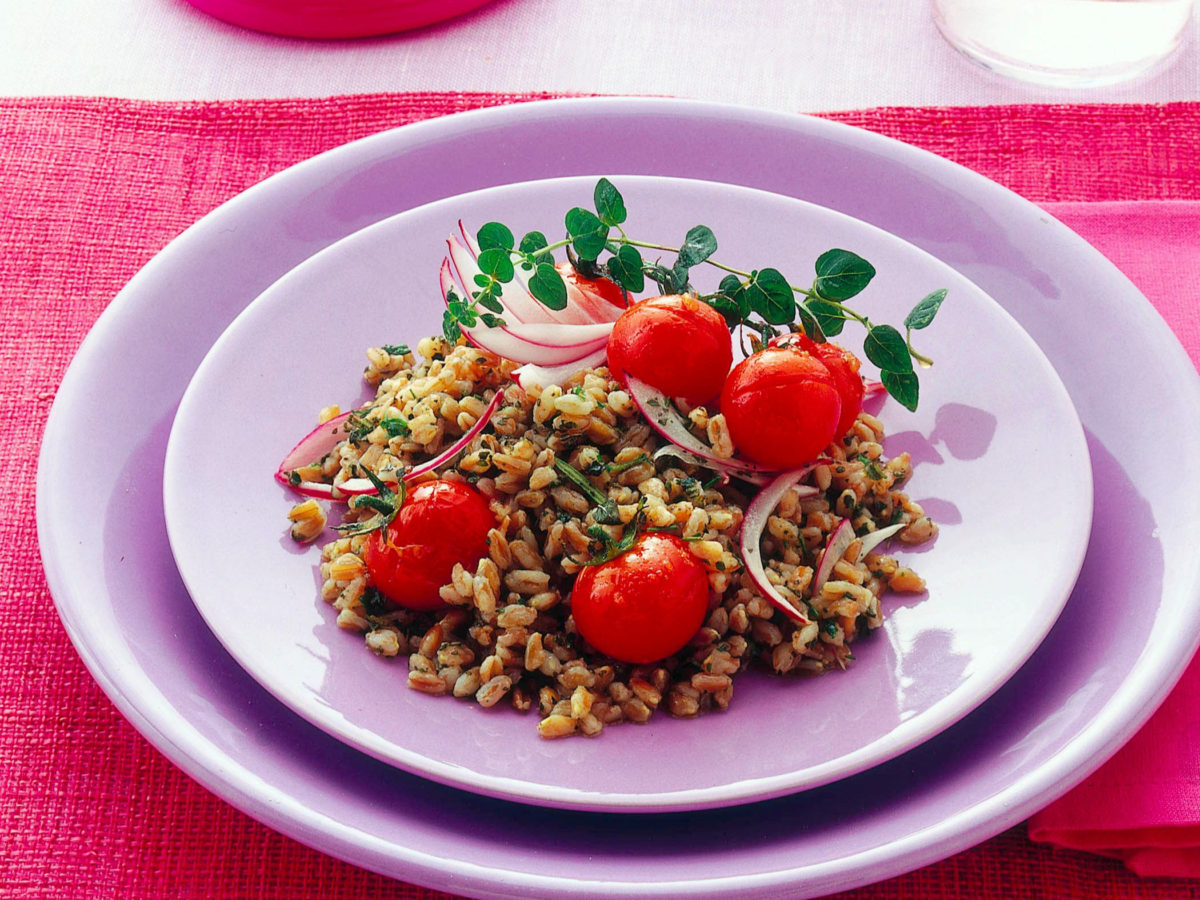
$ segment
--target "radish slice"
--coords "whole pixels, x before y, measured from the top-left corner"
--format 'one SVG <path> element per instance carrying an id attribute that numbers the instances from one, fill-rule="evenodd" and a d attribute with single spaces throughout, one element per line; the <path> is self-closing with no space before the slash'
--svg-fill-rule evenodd
<path id="1" fill-rule="evenodd" d="M 304 496 L 319 499 L 333 499 L 332 485 L 326 483 L 302 481 L 294 485 L 283 479 L 283 483 L 292 490 Z"/>
<path id="2" fill-rule="evenodd" d="M 477 422 L 449 447 L 431 459 L 408 469 L 403 473 L 402 478 L 407 481 L 415 478 L 439 467 L 450 460 L 464 449 L 485 427 L 503 399 L 503 392 L 498 390 Z M 368 478 L 349 479 L 337 487 L 340 492 L 348 496 L 378 493 L 376 488 Z"/>
<path id="3" fill-rule="evenodd" d="M 671 456 L 684 462 L 718 472 L 722 477 L 722 484 L 727 483 L 730 477 L 736 477 L 741 480 L 761 487 L 773 480 L 774 474 L 766 472 L 758 473 L 752 473 L 731 468 L 711 459 L 704 459 L 671 443 L 659 448 L 651 457 L 656 461 L 665 456 Z"/>
<path id="4" fill-rule="evenodd" d="M 702 465 L 735 473 L 740 477 L 770 475 L 776 471 L 760 465 L 736 458 L 722 458 L 715 455 L 710 447 L 698 439 L 689 431 L 687 420 L 679 413 L 666 395 L 637 378 L 626 373 L 628 393 L 643 416 L 655 431 L 672 444 L 702 460 Z"/>
<path id="5" fill-rule="evenodd" d="M 541 389 L 554 385 L 561 387 L 563 383 L 582 370 L 595 368 L 605 364 L 607 356 L 607 348 L 602 348 L 586 356 L 572 362 L 557 366 L 545 367 L 528 364 L 522 366 L 513 371 L 512 376 L 514 380 L 527 393 L 535 386 Z"/>
<path id="6" fill-rule="evenodd" d="M 906 527 L 904 523 L 899 523 L 868 533 L 861 538 L 862 548 L 861 552 L 864 556 L 891 537 Z"/>
<path id="7" fill-rule="evenodd" d="M 774 606 L 798 624 L 810 624 L 805 612 L 792 605 L 768 580 L 762 561 L 760 541 L 770 516 L 787 491 L 816 466 L 811 464 L 800 468 L 786 471 L 769 483 L 753 500 L 746 509 L 741 529 L 740 550 L 746 571 L 762 595 Z M 799 485 L 798 490 L 802 498 L 819 494 L 818 488 L 808 485 Z"/>
<path id="8" fill-rule="evenodd" d="M 532 343 L 522 340 L 505 329 L 477 327 L 461 329 L 473 344 L 496 355 L 519 363 L 551 367 L 574 363 L 604 348 L 608 340 L 604 338 L 580 344 L 570 344 L 557 347 Z M 580 326 L 561 326 L 566 327 L 584 327 Z"/>
<path id="9" fill-rule="evenodd" d="M 828 580 L 836 563 L 843 557 L 847 549 L 855 538 L 855 532 L 849 519 L 842 519 L 838 525 L 831 534 L 818 562 L 813 582 L 813 593 L 818 592 Z"/>
<path id="10" fill-rule="evenodd" d="M 496 328 L 479 325 L 461 330 L 473 344 L 497 355 L 521 363 L 530 363 L 542 366 L 556 366 L 574 362 L 606 346 L 612 323 L 593 323 L 586 325 L 566 325 L 559 323 L 535 323 L 517 323 Z M 444 301 L 449 304 L 451 290 L 457 290 L 448 261 L 443 261 L 439 275 L 439 282 Z"/>
<path id="11" fill-rule="evenodd" d="M 525 286 L 510 282 L 504 285 L 499 299 L 504 309 L 500 315 L 511 323 L 530 323 L 561 322 L 554 312 L 533 298 Z M 447 241 L 450 257 L 462 288 L 461 295 L 464 300 L 469 300 L 471 291 L 476 288 L 474 277 L 483 273 L 477 263 L 477 252 L 472 243 L 463 244 L 457 237 L 451 236 Z"/>
<path id="12" fill-rule="evenodd" d="M 276 480 L 307 496 L 328 497 L 329 493 L 312 493 L 321 487 L 320 483 L 304 482 L 293 484 L 289 481 L 289 474 L 297 468 L 317 462 L 334 449 L 345 437 L 343 426 L 354 411 L 348 411 L 320 424 L 304 437 L 283 459 L 275 475 Z"/>
<path id="13" fill-rule="evenodd" d="M 864 380 L 864 399 L 869 398 L 881 393 L 885 393 L 885 389 L 881 381 L 875 380 Z"/>
<path id="14" fill-rule="evenodd" d="M 601 322 L 582 325 L 568 325 L 553 323 L 530 323 L 503 326 L 501 330 L 524 342 L 537 346 L 559 349 L 587 344 L 606 343 L 613 327 L 612 323 Z"/>

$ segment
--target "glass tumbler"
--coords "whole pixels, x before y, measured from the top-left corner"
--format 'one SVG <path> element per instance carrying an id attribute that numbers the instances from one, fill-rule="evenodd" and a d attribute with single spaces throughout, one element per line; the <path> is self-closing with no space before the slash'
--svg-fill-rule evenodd
<path id="1" fill-rule="evenodd" d="M 947 40 L 965 55 L 987 68 L 1007 76 L 1043 84 L 1085 87 L 1116 83 L 1148 71 L 1171 54 L 1181 42 L 1189 24 L 1195 0 L 932 0 L 934 20 Z"/>

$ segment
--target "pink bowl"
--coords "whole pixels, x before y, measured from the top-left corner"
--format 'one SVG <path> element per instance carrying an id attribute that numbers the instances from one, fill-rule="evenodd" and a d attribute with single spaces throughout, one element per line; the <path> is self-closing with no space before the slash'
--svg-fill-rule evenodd
<path id="1" fill-rule="evenodd" d="M 188 0 L 192 5 L 209 14 L 233 24 L 264 32 L 302 38 L 347 38 L 386 34 L 414 29 L 446 20 L 485 5 L 489 0 Z"/>

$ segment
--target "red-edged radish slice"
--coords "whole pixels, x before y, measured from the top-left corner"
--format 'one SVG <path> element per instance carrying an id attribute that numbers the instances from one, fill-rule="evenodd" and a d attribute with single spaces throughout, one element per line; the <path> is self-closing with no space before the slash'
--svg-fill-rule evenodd
<path id="1" fill-rule="evenodd" d="M 473 344 L 496 355 L 519 363 L 550 367 L 558 366 L 576 362 L 605 347 L 608 339 L 602 338 L 579 344 L 567 344 L 556 346 L 527 342 L 506 329 L 474 327 L 461 329 Z M 587 327 L 583 326 L 559 326 L 564 327 Z"/>
<path id="2" fill-rule="evenodd" d="M 703 465 L 735 473 L 740 477 L 770 475 L 776 471 L 758 464 L 735 458 L 722 458 L 715 455 L 713 449 L 690 433 L 687 421 L 675 408 L 670 399 L 660 391 L 626 372 L 626 378 L 629 395 L 643 416 L 655 431 L 672 444 L 704 461 Z"/>
<path id="3" fill-rule="evenodd" d="M 752 473 L 726 466 L 723 462 L 702 458 L 673 444 L 669 443 L 659 448 L 651 457 L 656 461 L 665 456 L 671 456 L 681 461 L 717 472 L 722 478 L 721 484 L 728 483 L 729 477 L 735 477 L 745 482 L 759 486 L 767 485 L 773 478 L 775 473 Z"/>
<path id="4" fill-rule="evenodd" d="M 836 564 L 844 555 L 847 549 L 855 538 L 855 532 L 849 519 L 842 519 L 832 532 L 818 561 L 812 584 L 813 593 L 819 592 L 824 584 L 828 581 L 833 569 Z"/>
<path id="5" fill-rule="evenodd" d="M 798 481 L 811 471 L 815 466 L 811 465 L 783 472 L 758 493 L 746 509 L 741 529 L 740 550 L 746 571 L 761 594 L 774 606 L 798 624 L 809 624 L 810 620 L 805 611 L 796 608 L 771 584 L 766 575 L 761 556 L 761 537 L 766 528 L 770 516 L 784 495 L 795 485 L 802 498 L 819 494 L 818 488 L 808 485 L 797 485 Z"/>
<path id="6" fill-rule="evenodd" d="M 572 362 L 552 367 L 545 367 L 529 364 L 523 365 L 513 371 L 512 378 L 526 393 L 535 387 L 543 389 L 552 385 L 562 386 L 567 380 L 582 370 L 596 368 L 605 364 L 607 356 L 607 348 L 601 348 L 586 356 Z"/>
<path id="7" fill-rule="evenodd" d="M 589 324 L 597 320 L 591 317 L 584 308 L 572 302 L 571 285 L 567 286 L 567 304 L 562 310 L 554 310 L 544 305 L 533 296 L 529 288 L 529 273 L 516 264 L 513 281 L 503 285 L 500 301 L 516 320 L 529 323 L 554 322 L 565 324 Z M 458 227 L 464 243 L 476 261 L 480 252 L 478 243 L 467 233 L 460 219 Z M 536 308 L 530 312 L 529 304 Z M 464 280 L 464 286 L 470 284 Z"/>
<path id="8" fill-rule="evenodd" d="M 907 526 L 903 523 L 898 523 L 875 531 L 862 536 L 860 540 L 862 545 L 861 554 L 864 556 L 891 537 Z"/>
<path id="9" fill-rule="evenodd" d="M 510 282 L 503 286 L 500 301 L 504 309 L 499 315 L 511 324 L 528 323 L 562 322 L 558 316 L 530 295 L 525 286 Z M 450 256 L 461 287 L 458 292 L 463 300 L 470 300 L 472 290 L 478 289 L 473 278 L 483 273 L 477 263 L 477 254 L 470 243 L 465 245 L 452 235 L 447 241 Z"/>
<path id="10" fill-rule="evenodd" d="M 345 437 L 343 426 L 354 411 L 348 411 L 332 418 L 316 427 L 302 439 L 282 460 L 274 478 L 281 483 L 307 496 L 320 497 L 330 497 L 329 491 L 320 492 L 321 488 L 329 489 L 328 485 L 311 482 L 300 482 L 293 484 L 290 479 L 291 473 L 297 468 L 317 462 L 334 449 Z"/>
<path id="11" fill-rule="evenodd" d="M 536 323 L 518 323 L 492 328 L 480 324 L 473 327 L 463 327 L 462 331 L 473 344 L 497 355 L 521 363 L 530 363 L 542 366 L 556 366 L 573 362 L 606 346 L 612 323 L 593 323 L 582 325 L 540 322 Z M 448 263 L 444 261 L 439 274 L 439 282 L 444 301 L 449 304 L 451 291 L 458 293 Z"/>
<path id="12" fill-rule="evenodd" d="M 864 380 L 864 399 L 872 397 L 878 394 L 886 392 L 882 382 L 877 380 Z"/>
<path id="13" fill-rule="evenodd" d="M 503 400 L 503 392 L 498 390 L 476 423 L 450 446 L 431 459 L 405 470 L 402 475 L 403 480 L 411 480 L 443 465 L 465 449 L 468 444 L 482 431 Z M 377 493 L 377 489 L 368 478 L 349 479 L 338 486 L 338 491 L 347 496 Z"/>

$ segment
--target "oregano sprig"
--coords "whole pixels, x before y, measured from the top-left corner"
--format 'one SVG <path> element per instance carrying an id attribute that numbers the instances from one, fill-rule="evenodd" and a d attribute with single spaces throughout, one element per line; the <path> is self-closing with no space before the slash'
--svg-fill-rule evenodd
<path id="1" fill-rule="evenodd" d="M 443 321 L 445 336 L 456 341 L 464 326 L 503 324 L 501 294 L 520 268 L 534 298 L 552 310 L 564 309 L 568 300 L 565 283 L 554 262 L 553 252 L 563 248 L 572 266 L 584 277 L 607 276 L 628 294 L 641 292 L 651 280 L 664 294 L 694 293 L 721 313 L 732 331 L 740 327 L 752 353 L 763 348 L 774 338 L 801 330 L 818 343 L 843 333 L 846 322 L 853 321 L 865 327 L 864 355 L 881 370 L 881 380 L 888 393 L 910 410 L 916 409 L 920 395 L 915 364 L 927 368 L 933 361 L 913 347 L 913 333 L 931 324 L 946 296 L 946 288 L 933 291 L 915 305 L 904 320 L 904 334 L 894 326 L 875 322 L 845 304 L 868 286 L 877 272 L 869 262 L 849 250 L 834 248 L 823 253 L 815 260 L 813 281 L 807 286 L 793 284 L 776 268 L 740 270 L 712 258 L 719 245 L 710 227 L 701 224 L 689 229 L 679 247 L 634 239 L 623 228 L 628 214 L 623 197 L 608 178 L 599 179 L 593 191 L 593 210 L 575 206 L 564 215 L 565 238 L 551 243 L 541 231 L 531 231 L 517 241 L 511 229 L 497 221 L 485 224 L 477 233 L 479 273 L 469 299 L 450 293 Z M 703 263 L 726 273 L 716 291 L 702 295 L 691 286 L 690 271 Z M 643 257 L 646 250 L 675 255 L 669 263 Z"/>

